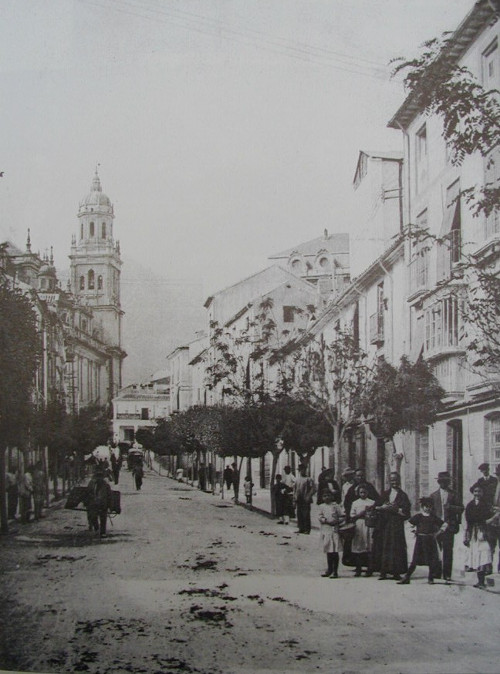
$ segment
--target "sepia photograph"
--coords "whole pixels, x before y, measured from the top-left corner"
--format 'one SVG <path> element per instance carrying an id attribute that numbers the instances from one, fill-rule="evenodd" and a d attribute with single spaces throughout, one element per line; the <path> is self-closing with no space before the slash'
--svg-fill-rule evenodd
<path id="1" fill-rule="evenodd" d="M 47 674 L 499 674 L 500 658 L 500 0 L 0 0 L 0 672 Z"/>

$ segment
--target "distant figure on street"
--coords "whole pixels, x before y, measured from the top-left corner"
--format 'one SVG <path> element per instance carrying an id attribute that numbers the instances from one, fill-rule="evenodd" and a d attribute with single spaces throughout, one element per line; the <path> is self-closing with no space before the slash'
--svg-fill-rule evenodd
<path id="1" fill-rule="evenodd" d="M 23 524 L 28 523 L 31 509 L 31 502 L 33 491 L 33 485 L 31 468 L 27 467 L 24 472 L 19 475 L 18 489 L 19 499 L 20 520 Z"/>
<path id="2" fill-rule="evenodd" d="M 476 487 L 481 487 L 483 494 L 482 501 L 491 505 L 493 504 L 496 489 L 498 482 L 497 478 L 490 475 L 490 467 L 489 463 L 483 463 L 478 466 L 478 470 L 482 473 L 482 477 L 478 479 L 470 489 L 471 494 L 473 494 Z"/>
<path id="3" fill-rule="evenodd" d="M 401 489 L 399 474 L 391 471 L 389 478 L 390 488 L 383 493 L 378 502 L 376 509 L 380 516 L 380 527 L 376 534 L 376 541 L 379 546 L 380 558 L 380 580 L 385 580 L 389 574 L 396 580 L 401 580 L 401 574 L 405 574 L 408 570 L 407 551 L 404 523 L 410 517 L 411 505 L 407 494 Z"/>
<path id="4" fill-rule="evenodd" d="M 298 467 L 299 475 L 296 479 L 294 487 L 294 499 L 297 510 L 298 534 L 310 534 L 311 528 L 311 506 L 316 489 L 313 479 L 306 475 L 307 467 L 302 464 Z"/>
<path id="5" fill-rule="evenodd" d="M 228 491 L 231 489 L 233 481 L 233 472 L 230 466 L 228 464 L 224 469 L 223 473 L 223 477 L 226 488 Z"/>
<path id="6" fill-rule="evenodd" d="M 244 492 L 247 505 L 248 503 L 249 505 L 252 501 L 252 492 L 254 484 L 251 480 L 251 476 L 246 476 L 245 480 L 244 481 Z"/>
<path id="7" fill-rule="evenodd" d="M 272 489 L 273 493 L 275 508 L 275 513 L 278 518 L 277 524 L 285 524 L 285 493 L 286 487 L 282 481 L 282 477 L 281 474 L 276 474 L 275 478 L 275 482 Z"/>
<path id="8" fill-rule="evenodd" d="M 438 473 L 437 481 L 440 488 L 430 495 L 433 506 L 433 513 L 445 523 L 446 527 L 441 530 L 437 538 L 438 544 L 442 552 L 442 567 L 443 577 L 446 582 L 452 579 L 454 539 L 459 530 L 461 519 L 461 515 L 464 509 L 460 501 L 458 494 L 451 490 L 451 474 L 447 471 L 442 471 Z"/>
<path id="9" fill-rule="evenodd" d="M 99 465 L 95 469 L 94 474 L 87 486 L 85 503 L 86 501 L 89 530 L 99 533 L 101 537 L 106 537 L 107 512 L 111 505 L 111 488 L 106 478 L 105 468 Z"/>
<path id="10" fill-rule="evenodd" d="M 428 583 L 433 584 L 435 578 L 441 578 L 441 564 L 436 536 L 439 532 L 447 530 L 446 523 L 439 517 L 433 513 L 433 499 L 429 497 L 422 497 L 419 502 L 421 508 L 420 512 L 409 519 L 410 524 L 415 527 L 415 542 L 412 561 L 405 575 L 399 582 L 399 584 L 409 584 L 411 576 L 415 570 L 417 566 L 428 566 Z"/>
<path id="11" fill-rule="evenodd" d="M 121 468 L 121 457 L 117 458 L 114 452 L 111 450 L 111 467 L 114 483 L 117 486 L 119 482 L 119 476 Z"/>
<path id="12" fill-rule="evenodd" d="M 473 586 L 480 589 L 485 588 L 485 576 L 492 573 L 492 558 L 491 547 L 488 540 L 487 521 L 492 515 L 493 511 L 492 507 L 484 498 L 484 493 L 481 487 L 476 486 L 473 492 L 473 498 L 467 505 L 465 509 L 466 529 L 464 540 L 464 545 L 468 548 L 465 562 L 466 570 L 475 570 L 477 573 L 477 583 Z"/>
<path id="13" fill-rule="evenodd" d="M 41 519 L 43 505 L 45 498 L 45 476 L 42 468 L 42 464 L 39 460 L 35 465 L 32 475 L 33 489 L 34 515 L 34 519 L 37 520 Z"/>
<path id="14" fill-rule="evenodd" d="M 8 519 L 15 519 L 16 514 L 17 510 L 19 497 L 18 490 L 18 475 L 16 470 L 6 472 L 7 505 L 8 507 Z"/>
<path id="15" fill-rule="evenodd" d="M 176 478 L 178 482 L 183 482 L 184 480 L 184 472 L 183 468 L 178 468 L 176 471 Z"/>
<path id="16" fill-rule="evenodd" d="M 133 465 L 132 472 L 132 476 L 133 474 L 136 490 L 141 490 L 144 475 L 144 471 L 143 466 L 141 461 Z"/>
<path id="17" fill-rule="evenodd" d="M 239 492 L 240 476 L 236 461 L 232 465 L 232 483 L 234 494 L 234 499 L 235 503 L 238 503 L 239 497 Z"/>
<path id="18" fill-rule="evenodd" d="M 327 570 L 321 574 L 323 577 L 338 578 L 339 554 L 342 550 L 342 543 L 339 533 L 339 526 L 344 520 L 343 510 L 339 504 L 334 502 L 332 492 L 327 488 L 321 498 L 321 502 L 319 510 L 320 534 L 320 539 L 323 550 L 326 554 L 327 560 Z"/>
<path id="19" fill-rule="evenodd" d="M 295 518 L 294 493 L 294 487 L 296 480 L 296 478 L 292 472 L 290 466 L 286 465 L 284 468 L 284 474 L 282 478 L 283 485 L 285 486 L 284 495 L 285 499 L 284 506 L 284 523 L 288 524 L 290 518 Z"/>
<path id="20" fill-rule="evenodd" d="M 205 491 L 206 491 L 206 470 L 204 462 L 202 461 L 199 466 L 198 475 L 198 486 L 200 490 Z"/>

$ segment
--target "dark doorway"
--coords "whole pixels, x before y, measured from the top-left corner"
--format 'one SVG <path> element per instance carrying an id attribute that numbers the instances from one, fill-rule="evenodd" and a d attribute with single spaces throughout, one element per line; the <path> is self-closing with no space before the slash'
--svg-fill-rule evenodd
<path id="1" fill-rule="evenodd" d="M 463 496 L 463 432 L 461 420 L 454 420 L 447 423 L 447 467 L 452 476 L 453 484 L 453 488 L 458 494 L 462 502 Z"/>

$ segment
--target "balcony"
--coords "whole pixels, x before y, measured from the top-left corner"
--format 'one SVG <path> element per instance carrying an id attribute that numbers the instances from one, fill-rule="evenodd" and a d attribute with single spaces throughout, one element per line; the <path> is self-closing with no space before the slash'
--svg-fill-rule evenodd
<path id="1" fill-rule="evenodd" d="M 369 319 L 369 331 L 370 343 L 379 346 L 384 343 L 384 324 L 383 315 L 380 311 L 371 315 Z"/>

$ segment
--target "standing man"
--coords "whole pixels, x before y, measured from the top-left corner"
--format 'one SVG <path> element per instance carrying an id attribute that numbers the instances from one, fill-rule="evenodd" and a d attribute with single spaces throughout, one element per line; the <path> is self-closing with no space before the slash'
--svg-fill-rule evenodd
<path id="1" fill-rule="evenodd" d="M 95 469 L 94 475 L 89 482 L 86 493 L 86 504 L 89 529 L 99 533 L 101 538 L 106 536 L 106 529 L 108 509 L 111 505 L 111 487 L 105 478 L 106 474 L 105 468 L 98 464 Z"/>
<path id="2" fill-rule="evenodd" d="M 470 488 L 470 492 L 473 493 L 476 487 L 480 487 L 483 492 L 483 500 L 487 505 L 492 506 L 498 481 L 496 477 L 490 475 L 490 467 L 489 463 L 483 463 L 478 466 L 478 470 L 482 473 L 483 477 L 479 478 L 475 484 Z"/>
<path id="3" fill-rule="evenodd" d="M 407 551 L 404 523 L 411 515 L 411 506 L 408 496 L 400 487 L 400 478 L 398 473 L 391 472 L 389 478 L 390 488 L 383 493 L 379 499 L 376 509 L 381 519 L 380 529 L 377 535 L 377 543 L 380 555 L 380 573 L 379 580 L 386 580 L 387 575 L 392 575 L 395 580 L 400 581 L 402 574 L 406 574 L 408 570 Z"/>
<path id="4" fill-rule="evenodd" d="M 461 519 L 461 515 L 464 509 L 456 492 L 452 491 L 450 487 L 451 483 L 451 478 L 450 473 L 446 471 L 438 472 L 437 481 L 440 488 L 430 495 L 432 501 L 434 514 L 444 522 L 443 530 L 439 534 L 437 538 L 438 544 L 442 552 L 443 570 L 443 577 L 445 581 L 450 581 L 452 574 L 453 560 L 454 538 L 459 530 Z"/>
<path id="5" fill-rule="evenodd" d="M 224 469 L 223 474 L 223 479 L 225 483 L 227 491 L 231 490 L 232 485 L 233 473 L 231 468 L 228 464 Z"/>
<path id="6" fill-rule="evenodd" d="M 355 469 L 354 476 L 354 480 L 350 487 L 346 492 L 344 500 L 344 506 L 346 517 L 348 519 L 350 515 L 350 511 L 353 501 L 358 498 L 357 491 L 358 488 L 361 484 L 367 488 L 367 498 L 376 501 L 380 497 L 375 487 L 371 483 L 367 482 L 364 469 L 359 467 Z"/>
<path id="7" fill-rule="evenodd" d="M 232 481 L 234 493 L 234 499 L 235 503 L 238 503 L 239 496 L 239 492 L 240 476 L 236 461 L 232 465 Z"/>
<path id="8" fill-rule="evenodd" d="M 306 476 L 306 466 L 301 464 L 298 469 L 299 473 L 294 486 L 294 499 L 297 509 L 298 534 L 310 534 L 311 528 L 311 505 L 316 489 L 313 478 Z"/>

